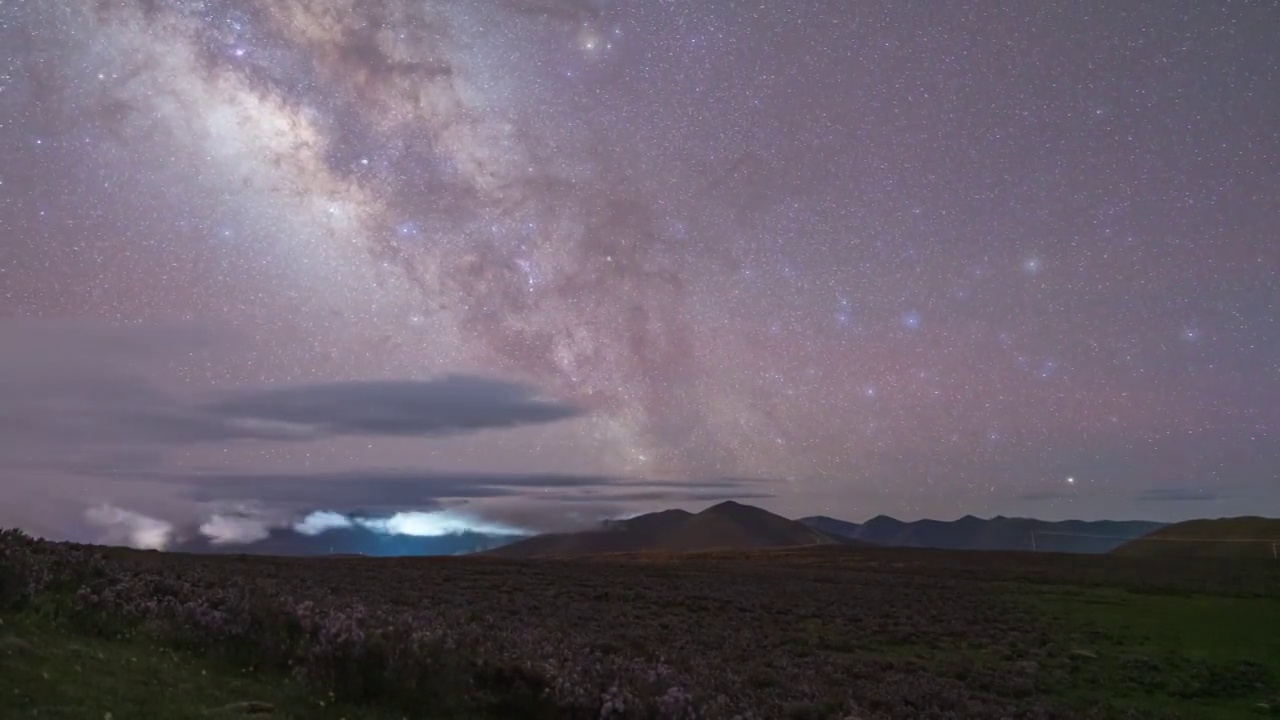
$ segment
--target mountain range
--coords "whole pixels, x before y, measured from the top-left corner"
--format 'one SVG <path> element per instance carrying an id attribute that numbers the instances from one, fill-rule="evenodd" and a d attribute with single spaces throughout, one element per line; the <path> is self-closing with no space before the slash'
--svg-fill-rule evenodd
<path id="1" fill-rule="evenodd" d="M 860 524 L 823 516 L 802 517 L 799 522 L 823 532 L 882 546 L 1001 551 L 1020 550 L 1094 554 L 1107 553 L 1131 540 L 1147 535 L 1164 527 L 1164 523 L 1141 521 L 1085 521 L 1073 520 L 1056 522 L 999 516 L 988 519 L 967 515 L 955 521 L 923 520 L 908 522 L 882 515 Z"/>
<path id="2" fill-rule="evenodd" d="M 863 545 L 860 541 L 844 537 L 780 516 L 757 507 L 726 501 L 695 514 L 677 508 L 638 516 L 629 519 L 606 521 L 598 527 L 583 532 L 539 535 L 487 551 L 483 554 L 505 557 L 567 557 L 626 552 L 657 552 L 680 553 L 727 549 L 754 549 L 822 545 Z"/>

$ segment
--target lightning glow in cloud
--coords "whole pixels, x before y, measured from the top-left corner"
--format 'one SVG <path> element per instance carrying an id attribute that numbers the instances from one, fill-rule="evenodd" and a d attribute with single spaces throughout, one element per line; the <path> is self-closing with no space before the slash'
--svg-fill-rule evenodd
<path id="1" fill-rule="evenodd" d="M 358 519 L 358 523 L 369 529 L 393 535 L 402 535 L 418 537 L 436 537 L 467 532 L 473 532 L 497 535 L 525 535 L 524 531 L 500 524 L 449 511 L 436 512 L 401 512 L 384 519 Z"/>
<path id="2" fill-rule="evenodd" d="M 315 536 L 330 530 L 351 528 L 352 524 L 351 520 L 344 515 L 328 511 L 317 511 L 309 514 L 301 521 L 292 526 L 295 531 L 308 536 Z"/>
<path id="3" fill-rule="evenodd" d="M 109 544 L 120 544 L 139 549 L 164 550 L 172 540 L 174 527 L 171 523 L 110 505 L 104 504 L 85 511 L 84 517 L 91 524 L 103 530 L 104 534 L 100 541 Z"/>
<path id="4" fill-rule="evenodd" d="M 208 538 L 213 545 L 242 544 L 256 542 L 267 538 L 270 533 L 270 525 L 262 519 L 250 517 L 233 515 L 215 515 L 199 527 L 201 534 Z"/>
<path id="5" fill-rule="evenodd" d="M 353 517 L 329 511 L 312 512 L 293 526 L 294 530 L 304 535 L 315 536 L 329 530 L 350 528 L 356 525 L 380 534 L 419 537 L 438 537 L 472 532 L 493 535 L 521 536 L 529 534 L 527 531 L 449 510 L 427 512 L 411 511 L 396 513 L 387 517 Z"/>

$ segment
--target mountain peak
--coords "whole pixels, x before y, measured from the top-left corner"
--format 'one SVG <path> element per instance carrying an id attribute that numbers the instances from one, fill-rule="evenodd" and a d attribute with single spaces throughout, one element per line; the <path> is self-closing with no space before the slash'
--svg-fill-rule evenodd
<path id="1" fill-rule="evenodd" d="M 902 521 L 887 515 L 882 514 L 874 517 L 866 522 L 867 525 L 874 524 L 884 525 L 887 524 L 896 525 L 907 524 Z"/>
<path id="2" fill-rule="evenodd" d="M 730 512 L 753 511 L 767 512 L 759 508 L 741 503 L 734 500 L 726 500 L 711 506 L 703 510 L 702 513 L 715 513 Z"/>

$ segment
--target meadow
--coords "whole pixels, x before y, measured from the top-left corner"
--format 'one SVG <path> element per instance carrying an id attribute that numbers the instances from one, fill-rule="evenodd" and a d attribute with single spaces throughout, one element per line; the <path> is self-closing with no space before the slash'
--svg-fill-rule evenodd
<path id="1" fill-rule="evenodd" d="M 115 719 L 216 717 L 379 718 L 836 718 L 1280 718 L 1280 562 L 961 552 L 839 547 L 684 555 L 622 555 L 576 560 L 511 560 L 495 558 L 290 558 L 178 555 L 42 542 L 5 530 L 0 541 L 0 717 Z"/>

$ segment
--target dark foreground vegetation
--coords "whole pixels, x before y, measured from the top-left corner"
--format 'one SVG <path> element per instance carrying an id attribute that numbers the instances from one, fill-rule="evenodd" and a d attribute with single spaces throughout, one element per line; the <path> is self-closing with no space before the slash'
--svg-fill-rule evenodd
<path id="1" fill-rule="evenodd" d="M 799 550 L 537 561 L 488 558 L 342 559 L 172 555 L 46 543 L 6 530 L 0 546 L 0 717 L 81 718 L 183 717 L 414 718 L 1242 718 L 1280 715 L 1280 561 L 1238 562 L 820 547 Z"/>

